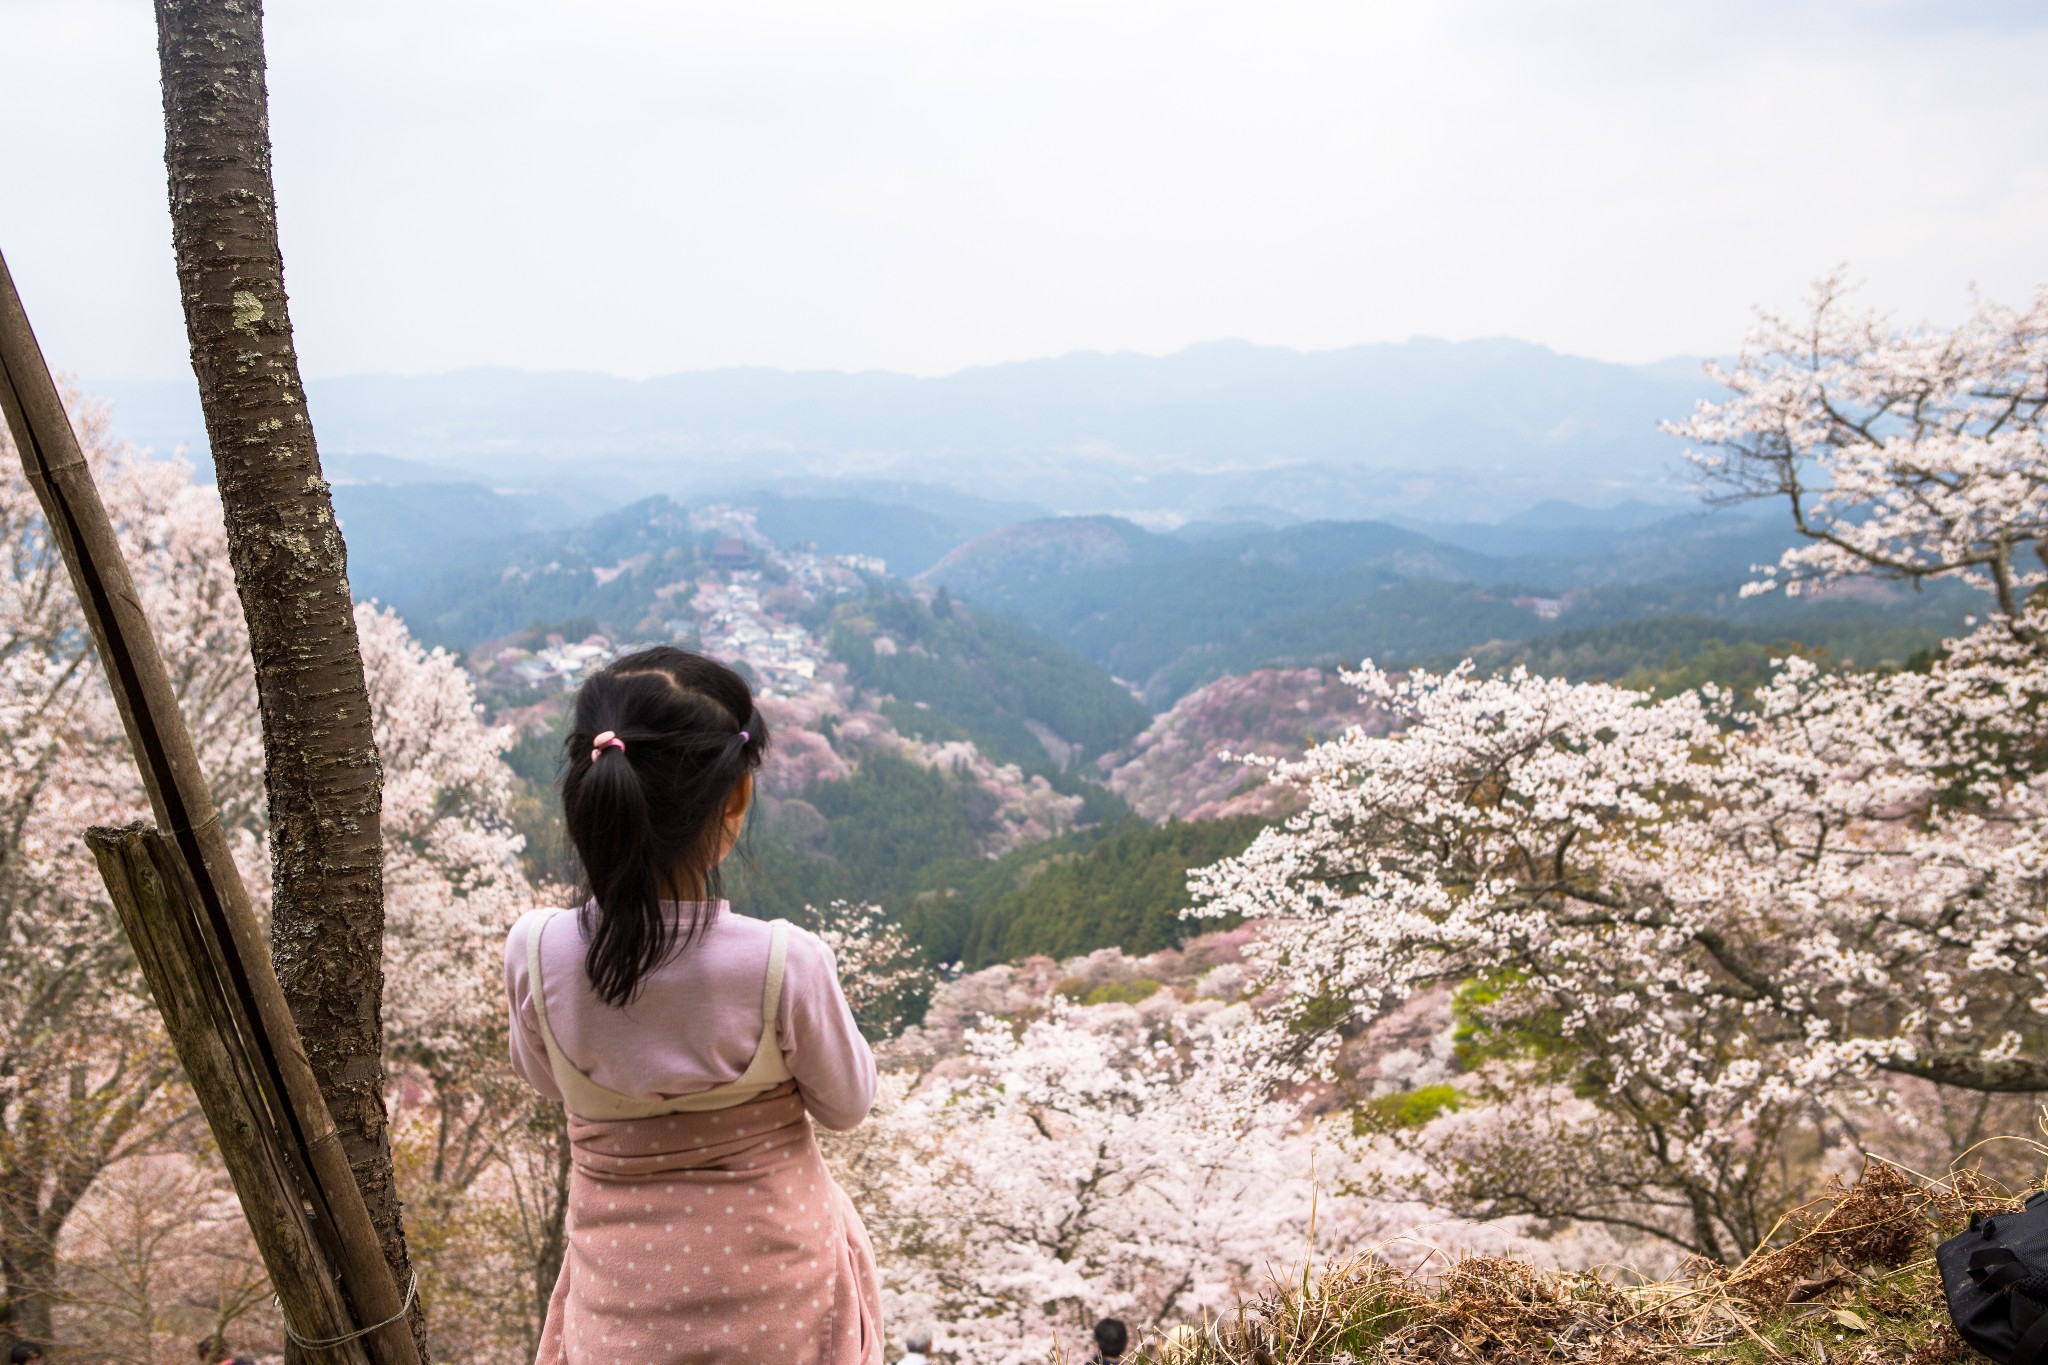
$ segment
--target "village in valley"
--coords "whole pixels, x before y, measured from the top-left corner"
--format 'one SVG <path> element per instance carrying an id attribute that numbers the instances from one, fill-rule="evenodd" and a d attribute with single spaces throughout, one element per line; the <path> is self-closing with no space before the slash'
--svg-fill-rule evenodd
<path id="1" fill-rule="evenodd" d="M 549 631 L 536 646 L 482 647 L 471 660 L 473 670 L 486 693 L 500 674 L 519 692 L 566 692 L 613 657 L 655 643 L 672 643 L 746 661 L 767 696 L 788 698 L 808 690 L 826 665 L 822 648 L 788 612 L 824 597 L 859 593 L 867 579 L 886 575 L 886 562 L 875 557 L 782 550 L 760 534 L 746 510 L 716 505 L 692 511 L 691 526 L 711 539 L 698 576 L 661 585 L 654 595 L 677 613 L 664 620 L 662 638 L 617 642 L 597 633 L 572 641 Z M 631 565 L 587 570 L 600 586 L 630 569 Z"/>

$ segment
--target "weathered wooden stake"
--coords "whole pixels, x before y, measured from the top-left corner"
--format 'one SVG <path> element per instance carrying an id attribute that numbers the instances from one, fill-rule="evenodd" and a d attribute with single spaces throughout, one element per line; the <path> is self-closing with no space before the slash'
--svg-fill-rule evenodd
<path id="1" fill-rule="evenodd" d="M 314 1204 L 299 1195 L 303 1174 L 277 1136 L 282 1116 L 266 1079 L 260 1026 L 242 1008 L 245 992 L 234 978 L 236 955 L 216 938 L 203 899 L 174 841 L 140 823 L 118 828 L 94 827 L 85 836 L 189 1080 L 197 1092 L 288 1322 L 300 1333 L 324 1340 L 353 1332 L 336 1276 L 321 1249 L 322 1231 L 314 1221 Z M 320 1359 L 359 1365 L 368 1358 L 358 1341 L 322 1353 Z"/>
<path id="2" fill-rule="evenodd" d="M 419 1365 L 418 1350 L 404 1313 L 411 1296 L 395 1283 L 291 1016 L 132 576 L 5 264 L 0 256 L 0 406 L 64 560 L 117 702 L 160 832 L 150 834 L 149 875 L 114 832 L 92 845 L 132 937 L 136 924 L 160 919 L 134 945 L 145 964 L 155 955 L 167 974 L 149 979 L 224 1154 L 288 1315 L 302 1306 L 284 1299 L 284 1284 L 318 1266 L 344 1310 L 338 1320 L 309 1300 L 306 1318 L 287 1316 L 298 1335 L 317 1341 L 381 1323 L 362 1338 L 319 1354 L 323 1360 Z M 301 1218 L 277 1224 L 271 1173 L 291 1175 Z M 225 993 L 205 1011 L 180 1004 L 177 1020 L 167 996 L 201 988 Z M 240 1077 L 220 1064 L 220 1053 L 245 1059 L 253 1092 L 239 1079 L 205 1088 L 200 1075 Z M 303 1237 L 303 1249 L 273 1262 L 271 1251 Z M 180 874 L 167 880 L 160 860 L 174 861 Z"/>

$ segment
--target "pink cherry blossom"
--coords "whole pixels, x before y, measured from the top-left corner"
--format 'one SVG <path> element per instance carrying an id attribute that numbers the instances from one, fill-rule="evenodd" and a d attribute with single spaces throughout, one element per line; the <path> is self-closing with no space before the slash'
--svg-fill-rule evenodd
<path id="1" fill-rule="evenodd" d="M 1770 318 L 1750 351 L 1721 375 L 1736 393 L 1678 428 L 1728 453 L 1698 458 L 1746 491 L 1784 496 L 1808 537 L 1765 580 L 1793 585 L 1849 575 L 1962 578 L 1992 595 L 1994 613 L 1922 671 L 1822 674 L 1811 661 L 1788 658 L 1753 699 L 1709 687 L 1662 701 L 1613 686 L 1458 670 L 1396 676 L 1367 664 L 1350 681 L 1394 722 L 1389 735 L 1355 729 L 1267 769 L 1302 792 L 1302 810 L 1235 857 L 1194 876 L 1200 910 L 1265 920 L 1249 955 L 1299 1022 L 1378 1016 L 1425 989 L 1453 988 L 1524 1067 L 1499 1093 L 1525 1101 L 1550 1079 L 1591 1102 L 1545 1151 L 1581 1143 L 1574 1178 L 1539 1190 L 1499 1179 L 1470 1208 L 1608 1219 L 1719 1257 L 1749 1249 L 1796 1191 L 1781 1180 L 1787 1146 L 1848 1147 L 1875 1112 L 1896 1108 L 1898 1075 L 1991 1093 L 2048 1090 L 2042 1020 L 2048 1013 L 2048 782 L 2040 719 L 2048 692 L 2048 619 L 2025 596 L 2045 581 L 2039 554 L 2048 486 L 2048 293 L 2023 313 L 1987 307 L 1954 332 L 1900 331 L 1839 313 L 1839 282 L 1828 280 L 1798 327 Z M 1490 1178 L 1516 1163 L 1503 1129 Z"/>

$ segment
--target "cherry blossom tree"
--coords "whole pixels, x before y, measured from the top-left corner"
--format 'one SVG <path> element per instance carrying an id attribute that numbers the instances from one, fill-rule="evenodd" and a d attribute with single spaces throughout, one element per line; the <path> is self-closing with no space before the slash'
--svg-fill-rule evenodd
<path id="1" fill-rule="evenodd" d="M 878 905 L 834 900 L 824 907 L 806 906 L 808 925 L 832 952 L 848 1004 L 871 1042 L 893 1037 L 901 1028 L 908 1013 L 928 998 L 934 975 L 906 934 Z"/>
<path id="2" fill-rule="evenodd" d="M 1990 591 L 2007 623 L 2038 645 L 2041 639 L 2023 619 L 2026 594 L 2048 580 L 2048 459 L 2044 459 L 2044 419 L 2048 419 L 2048 287 L 2023 310 L 1985 304 L 1957 329 L 1894 328 L 1884 316 L 1847 306 L 1845 277 L 1839 272 L 1820 279 L 1797 318 L 1764 311 L 1735 363 L 1707 367 L 1733 394 L 1666 428 L 1703 447 L 1690 454 L 1711 485 L 1727 497 L 1782 497 L 1807 544 L 1790 549 L 1750 591 L 1788 590 L 1848 575 L 1880 573 L 1912 580 L 1959 578 Z"/>
<path id="3" fill-rule="evenodd" d="M 1342 1177 L 1340 1151 L 1283 1105 L 1244 1101 L 1250 1091 L 1226 1064 L 1216 1040 L 1249 1010 L 1211 1000 L 1183 1006 L 1169 989 L 1140 1004 L 1081 1007 L 1059 1000 L 1029 1021 L 988 1020 L 967 1033 L 963 1055 L 920 1078 L 899 1071 L 885 1076 L 885 1098 L 864 1129 L 828 1140 L 828 1152 L 876 1237 L 893 1322 L 938 1324 L 944 1347 L 977 1362 L 1043 1361 L 1058 1338 L 1072 1351 L 1098 1315 L 1114 1312 L 1145 1331 L 1233 1303 L 1238 1291 L 1308 1257 L 1318 1175 L 1327 1191 Z M 1321 1227 L 1335 1245 L 1350 1229 L 1336 1205 L 1324 1204 Z"/>
<path id="4" fill-rule="evenodd" d="M 434 1115 L 433 1160 L 427 1168 L 434 1182 L 465 1186 L 494 1156 L 503 1128 L 524 1121 L 525 1091 L 507 1072 L 501 965 L 505 928 L 536 901 L 516 858 L 522 843 L 510 824 L 517 780 L 499 755 L 513 741 L 511 731 L 484 724 L 467 674 L 446 651 L 422 649 L 394 612 L 361 605 L 357 615 L 380 753 L 385 764 L 385 933 L 387 994 L 383 1019 L 387 1056 L 400 1073 L 401 1103 L 414 1094 L 405 1081 L 425 1081 L 424 1103 Z"/>
<path id="5" fill-rule="evenodd" d="M 149 1154 L 118 1163 L 102 1175 L 67 1226 L 62 1249 L 66 1297 L 55 1323 L 54 1341 L 86 1345 L 98 1359 L 143 1365 L 192 1359 L 194 1340 L 208 1344 L 208 1360 L 235 1354 L 229 1343 L 277 1341 L 283 1328 L 263 1263 L 215 1152 Z"/>
<path id="6" fill-rule="evenodd" d="M 1670 428 L 1701 446 L 1689 455 L 1728 497 L 1782 497 L 1807 544 L 1790 549 L 1750 590 L 1797 590 L 1856 575 L 1960 581 L 1988 593 L 1994 610 L 1923 672 L 1818 680 L 1791 664 L 1766 696 L 1787 762 L 1830 763 L 1837 792 L 1853 781 L 1893 783 L 1859 836 L 1886 851 L 1889 876 L 1852 889 L 1853 900 L 1917 928 L 1867 981 L 1868 1002 L 1895 1017 L 1894 1041 L 1874 1044 L 1884 1066 L 1942 1084 L 1993 1092 L 2048 1091 L 2048 1070 L 2037 1045 L 2048 1002 L 2041 973 L 2044 738 L 2043 701 L 2048 695 L 2048 541 L 2048 286 L 2023 309 L 1984 303 L 1956 329 L 1896 328 L 1882 315 L 1848 308 L 1840 274 L 1821 279 L 1797 321 L 1766 313 L 1735 364 L 1711 370 L 1734 392 Z M 1899 904 L 1917 894 L 1918 913 Z"/>
<path id="7" fill-rule="evenodd" d="M 1447 1121 L 1437 1194 L 1468 1212 L 1602 1220 L 1726 1259 L 1755 1246 L 1801 1183 L 1799 1154 L 1852 1144 L 1869 1113 L 1894 1102 L 1893 1074 L 1994 1094 L 2048 1091 L 2041 1046 L 2048 991 L 2042 707 L 2048 676 L 2039 612 L 2026 598 L 2045 580 L 2039 559 L 2048 302 L 2023 313 L 1987 308 L 1955 332 L 1896 332 L 1875 319 L 1839 317 L 1839 286 L 1824 280 L 1809 319 L 1796 328 L 1772 318 L 1724 377 L 1735 393 L 1678 428 L 1711 449 L 1696 458 L 1737 493 L 1784 495 L 1809 543 L 1788 552 L 1772 580 L 1793 587 L 1853 574 L 1964 578 L 1991 593 L 1996 613 L 1922 672 L 1832 675 L 1790 658 L 1747 708 L 1713 687 L 1661 701 L 1611 686 L 1458 671 L 1397 677 L 1367 665 L 1351 681 L 1396 723 L 1387 737 L 1352 731 L 1272 770 L 1303 791 L 1303 811 L 1195 881 L 1201 911 L 1268 919 L 1253 954 L 1306 1037 L 1375 1015 L 1429 986 L 1457 989 L 1495 1099 L 1551 1093 L 1539 1123 L 1491 1129 L 1468 1115 Z"/>
<path id="8" fill-rule="evenodd" d="M 0 997 L 0 1268 L 6 1280 L 10 1331 L 47 1335 L 62 1230 L 81 1200 L 108 1166 L 163 1144 L 193 1113 L 158 1021 L 79 836 L 87 825 L 146 817 L 147 808 L 117 713 L 89 648 L 62 564 L 10 447 L 0 454 L 0 865 L 0 966 L 11 986 Z M 422 650 L 393 614 L 357 608 L 386 774 L 387 1028 L 394 1060 L 408 1073 L 398 1095 L 443 1111 L 444 1146 L 472 1172 L 488 1150 L 489 1121 L 480 1122 L 502 1052 L 496 969 L 504 926 L 531 902 L 508 815 L 513 779 L 498 756 L 510 737 L 483 724 L 463 673 L 448 655 Z M 247 879 L 261 906 L 268 891 L 262 756 L 253 674 L 217 502 L 182 463 L 148 460 L 112 438 L 104 412 L 72 400 L 83 444 L 128 555 Z"/>
<path id="9" fill-rule="evenodd" d="M 48 1335 L 57 1280 L 57 1246 L 65 1224 L 105 1167 L 158 1142 L 183 1120 L 188 1106 L 176 1085 L 177 1069 L 80 837 L 85 826 L 147 814 L 117 712 L 100 676 L 62 563 L 6 434 L 0 433 L 0 808 L 0 968 L 9 988 L 0 994 L 0 1275 L 5 1278 L 7 1327 L 13 1335 Z M 204 504 L 185 471 L 137 459 L 111 438 L 104 411 L 75 403 L 81 440 L 126 546 L 208 764 L 223 777 L 223 819 L 244 830 L 253 811 L 247 784 L 262 762 L 248 724 L 219 724 L 246 700 L 246 653 L 238 657 L 232 581 L 222 560 L 206 553 Z"/>

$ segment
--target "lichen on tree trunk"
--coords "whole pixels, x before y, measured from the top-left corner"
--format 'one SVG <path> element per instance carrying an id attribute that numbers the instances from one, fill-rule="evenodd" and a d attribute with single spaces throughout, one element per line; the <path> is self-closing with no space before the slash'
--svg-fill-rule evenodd
<path id="1" fill-rule="evenodd" d="M 380 1008 L 382 987 L 381 774 L 347 578 L 345 546 L 321 469 L 294 348 L 277 233 L 259 0 L 156 0 L 174 246 L 188 333 L 257 679 L 264 737 L 273 867 L 272 941 L 278 975 L 395 1278 L 402 1287 L 410 1275 L 386 1127 Z"/>

